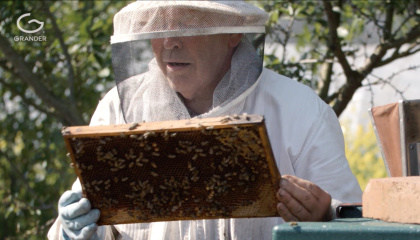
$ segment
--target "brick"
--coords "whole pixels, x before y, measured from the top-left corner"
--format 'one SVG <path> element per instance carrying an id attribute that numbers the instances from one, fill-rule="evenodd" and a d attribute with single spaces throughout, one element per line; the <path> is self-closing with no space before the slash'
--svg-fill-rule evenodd
<path id="1" fill-rule="evenodd" d="M 415 223 L 420 224 L 420 177 L 416 176 L 417 177 L 397 177 L 391 178 L 371 179 L 368 184 L 363 194 L 362 202 L 363 206 L 363 217 L 379 219 L 383 221 L 405 223 Z"/>

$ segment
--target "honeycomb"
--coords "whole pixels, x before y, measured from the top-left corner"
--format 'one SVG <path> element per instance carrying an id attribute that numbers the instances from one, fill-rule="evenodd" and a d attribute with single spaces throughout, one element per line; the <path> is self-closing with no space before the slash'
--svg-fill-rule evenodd
<path id="1" fill-rule="evenodd" d="M 63 128 L 62 132 L 76 173 L 81 182 L 84 196 L 90 200 L 92 207 L 101 210 L 101 215 L 97 225 L 163 221 L 205 219 L 259 217 L 278 216 L 276 209 L 277 200 L 275 195 L 280 178 L 280 174 L 275 162 L 266 130 L 263 116 L 253 115 L 236 115 L 215 118 L 102 126 L 79 126 Z"/>

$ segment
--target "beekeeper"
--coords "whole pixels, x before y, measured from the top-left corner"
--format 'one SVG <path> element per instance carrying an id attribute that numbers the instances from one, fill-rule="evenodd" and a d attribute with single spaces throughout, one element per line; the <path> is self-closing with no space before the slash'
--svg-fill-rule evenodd
<path id="1" fill-rule="evenodd" d="M 76 180 L 72 190 L 64 193 L 59 200 L 59 216 L 47 235 L 51 239 L 239 239 L 271 239 L 272 227 L 285 221 L 327 221 L 334 218 L 335 208 L 341 202 L 361 202 L 361 191 L 357 181 L 350 169 L 344 153 L 343 135 L 335 113 L 309 88 L 295 81 L 263 68 L 262 63 L 265 29 L 268 14 L 255 6 L 241 1 L 138 1 L 128 5 L 114 16 L 114 34 L 111 38 L 113 64 L 117 86 L 108 92 L 99 104 L 91 120 L 91 125 L 120 124 L 145 121 L 157 121 L 212 117 L 243 113 L 264 115 L 275 159 L 282 175 L 277 193 L 278 203 L 277 207 L 278 217 L 160 222 L 103 226 L 96 226 L 100 213 L 97 209 L 91 209 L 89 201 L 81 196 L 81 184 Z"/>

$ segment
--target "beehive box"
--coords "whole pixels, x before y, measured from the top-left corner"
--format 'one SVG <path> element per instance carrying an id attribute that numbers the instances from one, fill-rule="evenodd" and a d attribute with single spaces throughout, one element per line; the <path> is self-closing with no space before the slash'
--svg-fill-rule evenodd
<path id="1" fill-rule="evenodd" d="M 276 209 L 277 200 L 275 196 L 280 178 L 280 174 L 274 159 L 263 117 L 255 115 L 236 115 L 216 118 L 171 121 L 102 126 L 79 126 L 63 128 L 62 132 L 76 173 L 81 182 L 84 196 L 90 200 L 92 207 L 101 210 L 99 225 L 160 221 L 202 219 L 260 217 L 278 216 Z"/>

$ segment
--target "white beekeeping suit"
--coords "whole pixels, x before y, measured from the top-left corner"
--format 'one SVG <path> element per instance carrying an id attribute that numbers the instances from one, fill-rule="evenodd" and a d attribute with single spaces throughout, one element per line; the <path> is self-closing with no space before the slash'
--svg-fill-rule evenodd
<path id="1" fill-rule="evenodd" d="M 361 202 L 361 191 L 357 181 L 351 172 L 344 153 L 344 144 L 340 126 L 334 112 L 310 88 L 262 67 L 262 59 L 265 29 L 264 25 L 268 18 L 267 13 L 249 4 L 239 1 L 139 1 L 129 5 L 116 14 L 114 20 L 114 34 L 111 39 L 113 63 L 117 86 L 108 92 L 100 102 L 91 120 L 91 125 L 101 125 L 184 119 L 194 117 L 212 117 L 243 113 L 264 115 L 271 144 L 276 162 L 281 174 L 287 174 L 311 181 L 330 194 L 332 198 L 331 208 L 333 213 L 336 206 L 342 202 Z M 150 42 L 156 39 L 179 38 L 183 40 L 190 37 L 243 33 L 240 43 L 235 49 L 230 64 L 230 68 L 218 83 L 213 92 L 212 104 L 205 113 L 196 113 L 185 105 L 183 99 L 166 77 L 153 52 Z M 285 221 L 279 216 L 267 218 L 228 219 L 160 222 L 115 225 L 119 239 L 272 239 L 272 227 Z M 99 226 L 96 239 L 115 239 L 110 226 Z M 49 232 L 49 239 L 55 239 L 61 237 L 60 217 Z M 74 188 L 80 188 L 80 183 L 76 181 Z M 177 62 L 171 65 L 187 65 Z"/>

